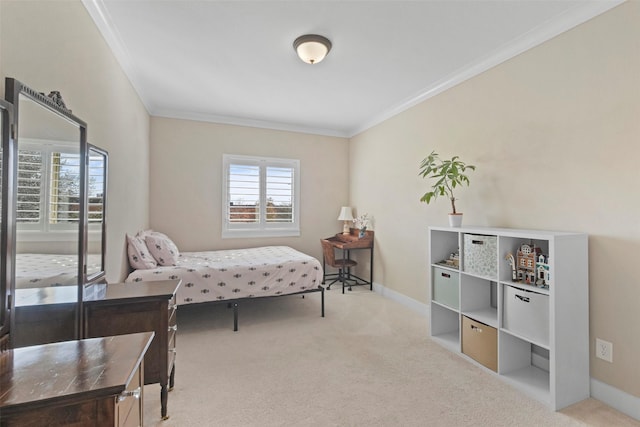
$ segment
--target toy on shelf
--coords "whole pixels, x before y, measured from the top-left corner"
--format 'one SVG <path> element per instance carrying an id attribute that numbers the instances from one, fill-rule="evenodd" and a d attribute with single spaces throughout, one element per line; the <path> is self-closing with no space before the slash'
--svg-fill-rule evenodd
<path id="1" fill-rule="evenodd" d="M 541 254 L 538 256 L 538 260 L 536 264 L 536 268 L 537 276 L 536 285 L 543 288 L 548 289 L 550 284 L 550 276 L 548 260 L 548 256 Z"/>
<path id="2" fill-rule="evenodd" d="M 508 252 L 505 258 L 508 262 L 511 267 L 512 271 L 512 280 L 515 281 L 517 280 L 516 263 L 515 259 L 512 253 Z"/>
<path id="3" fill-rule="evenodd" d="M 534 245 L 522 244 L 516 253 L 515 259 L 512 253 L 508 253 L 505 257 L 512 269 L 512 281 L 517 282 L 524 283 L 548 289 L 550 284 L 548 256 L 543 254 L 541 249 Z"/>
<path id="4" fill-rule="evenodd" d="M 459 269 L 459 252 L 454 252 L 449 255 L 449 258 L 438 262 L 438 264 L 444 265 L 448 267 Z"/>

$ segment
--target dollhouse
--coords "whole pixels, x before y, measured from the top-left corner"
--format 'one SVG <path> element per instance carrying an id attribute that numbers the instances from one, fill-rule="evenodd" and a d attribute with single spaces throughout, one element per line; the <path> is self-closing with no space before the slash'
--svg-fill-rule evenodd
<path id="1" fill-rule="evenodd" d="M 541 249 L 534 245 L 524 244 L 517 250 L 515 259 L 511 252 L 505 257 L 512 269 L 512 280 L 516 282 L 520 282 L 541 287 L 548 288 L 550 282 L 548 256 L 543 254 Z"/>

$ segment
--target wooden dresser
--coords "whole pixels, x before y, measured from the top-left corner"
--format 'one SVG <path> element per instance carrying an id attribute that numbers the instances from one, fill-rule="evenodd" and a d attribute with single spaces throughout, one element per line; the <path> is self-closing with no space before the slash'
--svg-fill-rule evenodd
<path id="1" fill-rule="evenodd" d="M 7 350 L 0 353 L 0 423 L 2 427 L 18 426 L 22 427 L 59 426 L 116 426 L 123 427 L 143 425 L 143 415 L 142 398 L 144 378 L 144 356 L 152 341 L 154 333 L 149 332 L 134 334 L 55 343 Z"/>
<path id="2" fill-rule="evenodd" d="M 53 286 L 49 287 L 16 289 L 14 294 L 15 298 L 15 325 L 11 332 L 11 346 L 15 348 L 71 340 L 79 338 L 78 331 L 77 306 L 78 290 L 77 286 Z"/>
<path id="3" fill-rule="evenodd" d="M 155 332 L 155 337 L 145 356 L 144 371 L 145 384 L 159 383 L 161 387 L 161 417 L 167 419 L 167 409 L 168 391 L 173 388 L 175 375 L 176 339 L 177 324 L 175 294 L 181 282 L 177 279 L 164 281 L 92 285 L 84 299 L 84 334 L 86 338 L 149 331 Z"/>

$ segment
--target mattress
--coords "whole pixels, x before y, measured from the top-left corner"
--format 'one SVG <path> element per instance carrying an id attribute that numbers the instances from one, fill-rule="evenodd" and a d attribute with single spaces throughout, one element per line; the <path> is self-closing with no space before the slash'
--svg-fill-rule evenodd
<path id="1" fill-rule="evenodd" d="M 16 289 L 33 288 L 74 285 L 78 284 L 77 274 L 78 270 L 78 254 L 61 254 L 28 253 L 16 254 Z M 90 271 L 102 271 L 100 254 L 89 254 L 87 257 L 87 269 Z"/>
<path id="2" fill-rule="evenodd" d="M 182 284 L 177 291 L 176 302 L 181 305 L 205 302 L 264 297 L 291 294 L 318 288 L 322 281 L 322 265 L 316 258 L 286 246 L 269 246 L 254 248 L 197 252 L 182 252 L 175 266 L 164 266 L 143 270 L 136 270 L 129 274 L 125 281 L 130 282 L 168 280 L 182 279 Z"/>

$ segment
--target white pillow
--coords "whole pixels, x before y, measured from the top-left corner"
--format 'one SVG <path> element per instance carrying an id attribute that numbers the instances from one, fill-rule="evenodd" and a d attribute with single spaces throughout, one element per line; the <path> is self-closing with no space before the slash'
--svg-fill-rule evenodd
<path id="1" fill-rule="evenodd" d="M 144 232 L 144 240 L 149 251 L 159 265 L 163 266 L 176 265 L 179 255 L 178 249 L 174 242 L 168 237 L 162 233 L 151 231 Z"/>
<path id="2" fill-rule="evenodd" d="M 126 234 L 127 242 L 127 249 L 129 261 L 132 268 L 137 269 L 149 269 L 157 267 L 157 263 L 153 256 L 149 252 L 144 240 L 136 236 L 130 236 Z"/>

